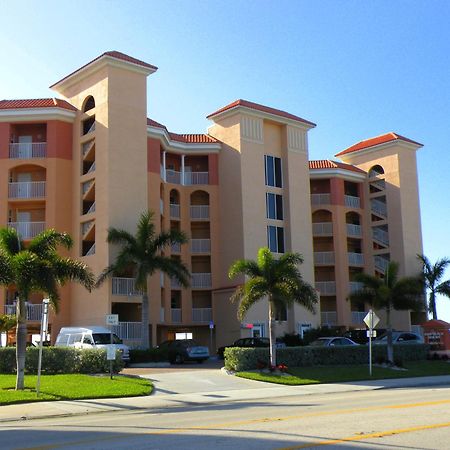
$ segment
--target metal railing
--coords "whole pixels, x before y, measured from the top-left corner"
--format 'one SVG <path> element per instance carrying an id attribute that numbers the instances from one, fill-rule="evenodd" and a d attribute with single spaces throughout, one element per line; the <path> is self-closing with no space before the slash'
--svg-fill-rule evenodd
<path id="1" fill-rule="evenodd" d="M 10 228 L 14 228 L 20 236 L 24 239 L 29 239 L 33 238 L 45 230 L 45 222 L 10 222 L 6 225 Z"/>
<path id="2" fill-rule="evenodd" d="M 192 288 L 211 288 L 212 284 L 212 282 L 211 273 L 192 273 L 191 284 Z"/>
<path id="3" fill-rule="evenodd" d="M 85 194 L 89 191 L 91 187 L 94 183 L 94 180 L 90 180 L 85 182 L 82 184 L 82 193 Z"/>
<path id="4" fill-rule="evenodd" d="M 209 184 L 209 172 L 185 172 L 184 177 L 184 185 L 205 185 Z"/>
<path id="5" fill-rule="evenodd" d="M 351 322 L 354 324 L 361 324 L 364 322 L 364 318 L 367 314 L 367 312 L 356 311 L 352 311 L 351 314 Z"/>
<path id="6" fill-rule="evenodd" d="M 179 243 L 173 243 L 171 246 L 171 252 L 174 253 L 180 253 L 181 251 L 181 244 Z"/>
<path id="7" fill-rule="evenodd" d="M 27 321 L 41 321 L 43 310 L 43 303 L 35 304 L 25 302 L 26 309 L 27 315 Z M 16 315 L 16 303 L 9 305 L 5 305 L 4 312 L 8 315 Z"/>
<path id="8" fill-rule="evenodd" d="M 95 140 L 91 140 L 87 142 L 85 142 L 82 146 L 82 150 L 83 156 L 87 156 L 85 155 L 91 150 L 95 143 Z"/>
<path id="9" fill-rule="evenodd" d="M 193 220 L 200 220 L 209 219 L 210 215 L 209 209 L 209 205 L 191 205 L 190 208 L 190 218 Z"/>
<path id="10" fill-rule="evenodd" d="M 311 194 L 311 204 L 314 205 L 321 205 L 330 204 L 331 202 L 331 195 L 328 193 L 323 193 L 321 194 Z"/>
<path id="11" fill-rule="evenodd" d="M 323 311 L 325 312 L 321 312 L 321 324 L 324 325 L 333 326 L 337 324 L 337 312 L 335 311 Z"/>
<path id="12" fill-rule="evenodd" d="M 170 204 L 170 218 L 180 218 L 180 205 L 178 204 Z"/>
<path id="13" fill-rule="evenodd" d="M 364 255 L 361 253 L 355 253 L 349 252 L 348 255 L 348 264 L 353 266 L 357 266 L 364 265 Z"/>
<path id="14" fill-rule="evenodd" d="M 362 235 L 362 230 L 361 225 L 351 224 L 346 223 L 347 230 L 347 234 L 348 236 L 361 237 Z"/>
<path id="15" fill-rule="evenodd" d="M 142 322 L 119 322 L 119 325 L 112 325 L 112 330 L 116 335 L 122 339 L 126 340 L 141 339 L 142 337 Z"/>
<path id="16" fill-rule="evenodd" d="M 376 255 L 374 258 L 374 262 L 375 268 L 381 271 L 381 272 L 385 272 L 389 263 L 389 260 L 386 259 L 380 256 Z"/>
<path id="17" fill-rule="evenodd" d="M 176 184 L 181 184 L 181 174 L 180 172 L 169 169 L 166 169 L 166 176 L 165 178 L 166 182 Z"/>
<path id="18" fill-rule="evenodd" d="M 38 181 L 32 182 L 9 182 L 8 190 L 8 194 L 9 198 L 38 198 L 45 197 L 45 193 L 46 181 Z"/>
<path id="19" fill-rule="evenodd" d="M 322 235 L 332 235 L 333 233 L 333 226 L 332 222 L 323 222 L 319 223 L 313 223 L 312 225 L 313 235 L 317 236 Z"/>
<path id="20" fill-rule="evenodd" d="M 387 217 L 387 207 L 386 203 L 379 200 L 373 199 L 371 201 L 371 208 L 372 212 L 384 217 Z"/>
<path id="21" fill-rule="evenodd" d="M 171 308 L 171 322 L 174 323 L 181 323 L 182 321 L 182 310 L 179 308 Z"/>
<path id="22" fill-rule="evenodd" d="M 143 292 L 135 288 L 135 284 L 136 278 L 116 277 L 112 277 L 112 295 L 136 296 L 141 296 Z"/>
<path id="23" fill-rule="evenodd" d="M 333 264 L 335 260 L 334 256 L 334 252 L 314 252 L 314 264 L 318 265 Z"/>
<path id="24" fill-rule="evenodd" d="M 92 221 L 88 221 L 81 224 L 82 236 L 86 235 L 89 230 L 94 226 L 95 222 L 94 220 L 90 220 Z"/>
<path id="25" fill-rule="evenodd" d="M 360 208 L 361 203 L 359 197 L 347 195 L 344 195 L 344 202 L 345 206 L 353 208 Z"/>
<path id="26" fill-rule="evenodd" d="M 381 190 L 385 190 L 386 186 L 385 180 L 373 180 L 375 181 L 370 181 L 370 186 L 374 186 L 378 189 Z"/>
<path id="27" fill-rule="evenodd" d="M 83 256 L 90 256 L 95 254 L 95 242 L 90 248 L 86 254 Z"/>
<path id="28" fill-rule="evenodd" d="M 192 311 L 192 320 L 193 322 L 204 323 L 209 323 L 212 319 L 212 308 L 193 308 Z"/>
<path id="29" fill-rule="evenodd" d="M 383 244 L 388 245 L 389 243 L 389 237 L 388 232 L 385 231 L 379 228 L 374 228 L 372 229 L 373 235 L 373 239 Z"/>
<path id="30" fill-rule="evenodd" d="M 95 169 L 96 165 L 95 160 L 89 168 L 87 172 L 87 173 L 91 173 L 95 171 Z"/>
<path id="31" fill-rule="evenodd" d="M 363 287 L 363 283 L 359 282 L 350 281 L 349 284 L 349 292 L 351 293 L 356 292 L 362 289 Z"/>
<path id="32" fill-rule="evenodd" d="M 211 249 L 211 240 L 209 239 L 191 239 L 191 252 L 194 253 L 210 253 Z"/>
<path id="33" fill-rule="evenodd" d="M 96 208 L 96 206 L 95 201 L 90 207 L 86 213 L 84 214 L 89 214 L 95 212 Z"/>
<path id="34" fill-rule="evenodd" d="M 41 158 L 45 158 L 47 153 L 47 142 L 42 142 L 38 143 L 9 143 L 9 159 L 24 159 Z"/>
<path id="35" fill-rule="evenodd" d="M 336 293 L 336 282 L 334 281 L 316 281 L 315 284 L 316 289 L 319 291 L 321 296 L 326 295 L 335 295 Z"/>

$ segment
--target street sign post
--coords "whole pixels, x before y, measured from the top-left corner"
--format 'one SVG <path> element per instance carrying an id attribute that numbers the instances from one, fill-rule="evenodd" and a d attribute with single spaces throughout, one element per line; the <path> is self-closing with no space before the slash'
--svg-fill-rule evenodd
<path id="1" fill-rule="evenodd" d="M 210 351 L 213 352 L 213 336 L 214 322 L 212 321 L 211 320 L 209 324 L 210 334 Z"/>
<path id="2" fill-rule="evenodd" d="M 120 324 L 119 323 L 119 318 L 118 314 L 109 314 L 107 315 L 106 316 L 106 323 L 110 328 L 110 347 L 107 348 L 107 360 L 109 360 L 110 364 L 110 379 L 114 378 L 113 377 L 112 372 L 113 374 L 112 367 L 112 361 L 115 360 L 115 356 L 116 352 L 115 346 L 113 344 L 113 335 L 112 326 Z"/>
<path id="3" fill-rule="evenodd" d="M 369 373 L 371 377 L 372 375 L 372 337 L 376 337 L 376 330 L 374 330 L 374 329 L 378 323 L 379 323 L 380 319 L 375 313 L 372 309 L 370 309 L 367 315 L 363 319 L 368 328 L 367 335 L 369 338 Z"/>
<path id="4" fill-rule="evenodd" d="M 41 367 L 42 363 L 42 354 L 44 335 L 47 336 L 48 328 L 48 320 L 49 298 L 44 298 L 43 301 L 43 311 L 41 319 L 40 339 L 39 346 L 38 366 L 38 370 L 36 390 L 37 396 L 39 396 L 40 390 Z"/>

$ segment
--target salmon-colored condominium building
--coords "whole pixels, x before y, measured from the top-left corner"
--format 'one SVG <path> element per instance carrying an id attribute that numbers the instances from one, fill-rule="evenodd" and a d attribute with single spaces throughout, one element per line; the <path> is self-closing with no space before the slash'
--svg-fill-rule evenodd
<path id="1" fill-rule="evenodd" d="M 140 213 L 152 209 L 157 230 L 178 229 L 186 232 L 190 243 L 166 249 L 166 254 L 182 260 L 192 274 L 189 288 L 182 288 L 167 276 L 157 273 L 149 279 L 149 309 L 151 345 L 181 336 L 191 336 L 214 349 L 246 335 L 268 335 L 267 306 L 263 301 L 248 312 L 244 324 L 236 319 L 236 306 L 229 301 L 237 282 L 227 277 L 230 264 L 240 258 L 254 259 L 260 246 L 268 246 L 273 253 L 299 252 L 303 255 L 302 274 L 321 294 L 315 315 L 298 306 L 277 313 L 276 334 L 302 333 L 305 329 L 322 325 L 361 329 L 368 305 L 347 302 L 348 293 L 357 287 L 353 277 L 362 271 L 382 276 L 390 259 L 400 263 L 400 275 L 413 275 L 420 269 L 415 255 L 422 252 L 416 161 L 416 152 L 422 145 L 392 132 L 360 142 L 336 154 L 340 162 L 330 160 L 310 161 L 308 157 L 308 133 L 316 124 L 287 112 L 243 100 L 236 101 L 207 116 L 211 123 L 207 134 L 176 134 L 147 116 L 147 77 L 158 68 L 116 51 L 106 52 L 51 86 L 60 99 L 0 100 L 0 226 L 15 228 L 26 242 L 47 227 L 70 233 L 75 243 L 70 255 L 87 263 L 97 275 L 114 261 L 118 249 L 106 242 L 108 227 L 122 228 L 134 234 Z M 50 324 L 53 341 L 62 326 L 104 325 L 106 314 L 119 314 L 118 334 L 131 345 L 137 345 L 141 336 L 141 294 L 135 290 L 131 273 L 118 274 L 91 293 L 75 284 L 62 288 L 60 312 L 51 316 Z M 29 333 L 36 332 L 41 312 L 42 294 L 27 299 Z M 406 331 L 421 322 L 425 316 L 404 311 L 395 313 L 393 326 Z M 14 313 L 15 291 L 5 288 L 0 298 L 1 312 Z"/>

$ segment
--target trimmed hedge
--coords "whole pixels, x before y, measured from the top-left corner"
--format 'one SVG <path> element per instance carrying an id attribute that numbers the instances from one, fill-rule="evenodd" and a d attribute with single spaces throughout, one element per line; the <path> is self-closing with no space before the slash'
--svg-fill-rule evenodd
<path id="1" fill-rule="evenodd" d="M 168 361 L 168 354 L 167 350 L 163 350 L 158 348 L 152 348 L 144 350 L 134 349 L 130 349 L 130 363 L 160 362 Z"/>
<path id="2" fill-rule="evenodd" d="M 96 373 L 109 373 L 109 362 L 106 358 L 106 350 L 94 349 L 77 349 L 65 347 L 44 347 L 42 354 L 42 372 L 43 374 Z M 15 347 L 7 347 L 5 348 L 0 348 L 0 373 L 7 374 L 16 373 L 16 351 Z M 35 347 L 27 347 L 26 354 L 25 373 L 37 373 L 39 349 Z M 113 369 L 114 373 L 118 373 L 123 369 L 124 365 L 119 352 L 117 352 L 115 361 L 113 361 Z"/>
<path id="3" fill-rule="evenodd" d="M 312 347 L 312 346 L 280 348 L 276 350 L 277 364 L 283 364 L 289 367 L 296 367 L 326 365 L 344 365 L 363 364 L 368 363 L 368 346 L 362 344 L 361 346 L 331 347 Z M 229 370 L 242 371 L 260 368 L 261 363 L 269 363 L 269 348 L 226 348 L 224 353 L 225 361 L 225 367 Z M 427 358 L 428 346 L 424 344 L 410 344 L 406 345 L 394 345 L 394 357 L 397 362 L 406 361 L 424 360 Z M 377 345 L 372 347 L 372 357 L 374 362 L 386 359 L 386 346 L 382 345 Z"/>

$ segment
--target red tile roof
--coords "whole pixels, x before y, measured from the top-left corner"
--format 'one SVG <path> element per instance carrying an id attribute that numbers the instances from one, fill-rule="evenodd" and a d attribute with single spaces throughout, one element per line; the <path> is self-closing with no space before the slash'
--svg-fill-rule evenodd
<path id="1" fill-rule="evenodd" d="M 335 155 L 338 156 L 354 152 L 385 143 L 393 141 L 399 140 L 414 144 L 421 147 L 424 145 L 417 142 L 402 136 L 393 132 L 390 132 L 376 137 L 361 141 Z"/>
<path id="2" fill-rule="evenodd" d="M 10 109 L 39 108 L 43 108 L 56 107 L 76 111 L 76 108 L 66 101 L 61 99 L 51 98 L 46 98 L 42 99 L 30 99 L 8 100 L 0 100 L 0 109 Z"/>
<path id="3" fill-rule="evenodd" d="M 284 111 L 269 107 L 263 105 L 240 99 L 239 99 L 222 108 L 207 116 L 208 119 L 213 117 L 221 113 L 226 111 L 240 106 L 271 114 L 275 115 L 292 120 L 301 122 L 312 126 L 316 126 L 316 124 L 291 114 Z"/>
<path id="4" fill-rule="evenodd" d="M 120 60 L 128 62 L 147 68 L 151 69 L 156 72 L 157 67 L 140 60 L 132 57 L 123 53 L 116 51 L 107 51 L 78 69 L 74 71 L 49 87 L 52 88 L 63 81 L 80 71 L 101 58 L 107 56 Z"/>
<path id="5" fill-rule="evenodd" d="M 348 170 L 360 173 L 366 173 L 362 170 L 352 165 L 334 161 L 328 160 L 313 160 L 309 162 L 309 169 L 313 170 L 326 169 L 339 169 Z"/>
<path id="6" fill-rule="evenodd" d="M 167 127 L 151 119 L 147 118 L 147 125 L 155 127 L 164 129 L 168 134 L 171 139 L 178 142 L 189 143 L 217 143 L 218 140 L 209 135 L 203 134 L 181 134 L 170 132 L 168 131 Z"/>

